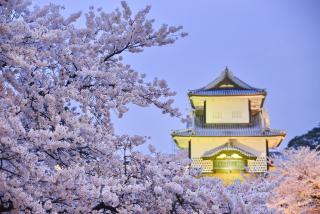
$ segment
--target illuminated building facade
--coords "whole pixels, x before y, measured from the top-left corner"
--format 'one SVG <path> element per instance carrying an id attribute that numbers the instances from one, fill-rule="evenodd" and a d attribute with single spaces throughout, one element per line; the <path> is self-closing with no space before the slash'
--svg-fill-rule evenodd
<path id="1" fill-rule="evenodd" d="M 264 172 L 268 170 L 268 165 L 267 158 L 269 154 L 269 149 L 277 148 L 285 136 L 285 132 L 280 130 L 271 129 L 268 115 L 263 107 L 265 99 L 267 94 L 265 90 L 252 87 L 235 76 L 226 68 L 220 76 L 206 86 L 199 89 L 189 91 L 188 96 L 192 107 L 191 116 L 191 124 L 189 128 L 181 130 L 173 131 L 172 136 L 177 146 L 181 149 L 187 149 L 192 160 L 192 166 L 197 167 L 201 167 L 203 174 L 247 172 Z"/>

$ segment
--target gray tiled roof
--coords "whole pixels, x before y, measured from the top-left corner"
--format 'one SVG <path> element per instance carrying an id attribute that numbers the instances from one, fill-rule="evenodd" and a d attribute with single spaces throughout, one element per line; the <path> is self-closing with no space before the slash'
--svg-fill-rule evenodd
<path id="1" fill-rule="evenodd" d="M 261 115 L 259 113 L 251 117 L 251 124 L 205 124 L 205 119 L 203 115 L 196 115 L 194 123 L 194 127 L 188 129 L 174 131 L 172 135 L 181 136 L 276 136 L 284 134 L 284 132 L 280 130 L 270 129 L 264 129 L 262 126 L 262 120 Z"/>
<path id="2" fill-rule="evenodd" d="M 258 157 L 257 156 L 231 143 L 226 143 L 226 144 L 213 148 L 213 149 L 206 152 L 203 157 L 210 157 L 219 154 L 219 152 L 224 151 L 237 151 L 242 154 L 248 157 L 254 158 Z"/>
<path id="3" fill-rule="evenodd" d="M 191 95 L 205 95 L 220 96 L 224 96 L 241 95 L 251 95 L 260 94 L 264 94 L 267 92 L 263 89 L 217 89 L 207 90 L 203 88 L 199 88 L 201 89 L 190 90 L 188 94 Z"/>
<path id="4" fill-rule="evenodd" d="M 227 69 L 229 68 L 226 68 L 221 74 L 221 75 L 211 82 L 206 86 L 199 89 L 191 90 L 189 91 L 189 95 L 204 95 L 221 96 L 244 95 L 265 94 L 267 92 L 263 89 L 254 88 L 241 80 L 232 74 L 233 73 Z M 220 82 L 227 78 L 237 85 L 237 88 L 217 88 Z"/>

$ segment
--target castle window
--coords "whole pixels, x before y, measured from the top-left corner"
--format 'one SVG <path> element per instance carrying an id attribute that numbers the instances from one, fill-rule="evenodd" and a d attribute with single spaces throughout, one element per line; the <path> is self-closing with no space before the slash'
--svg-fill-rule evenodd
<path id="1" fill-rule="evenodd" d="M 216 119 L 221 119 L 222 117 L 222 112 L 213 112 L 212 115 L 213 118 Z"/>
<path id="2" fill-rule="evenodd" d="M 222 88 L 234 88 L 234 85 L 232 84 L 223 84 L 218 87 Z"/>
<path id="3" fill-rule="evenodd" d="M 233 111 L 232 114 L 232 118 L 241 118 L 242 116 L 240 111 Z"/>

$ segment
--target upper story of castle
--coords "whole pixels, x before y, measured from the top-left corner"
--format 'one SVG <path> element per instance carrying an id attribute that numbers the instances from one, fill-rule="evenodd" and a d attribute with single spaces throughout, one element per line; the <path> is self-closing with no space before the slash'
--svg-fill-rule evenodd
<path id="1" fill-rule="evenodd" d="M 284 131 L 270 128 L 270 120 L 268 115 L 264 108 L 264 101 L 267 95 L 266 90 L 253 87 L 244 82 L 232 74 L 232 72 L 226 68 L 220 76 L 206 86 L 199 89 L 191 90 L 187 93 L 192 107 L 190 121 L 187 126 L 187 129 L 177 130 L 172 133 L 173 138 L 177 144 L 179 148 L 187 148 L 190 138 L 214 138 L 245 139 L 249 138 L 255 140 L 259 138 L 268 139 L 268 148 L 275 148 L 279 145 L 286 135 Z"/>
<path id="2" fill-rule="evenodd" d="M 206 86 L 199 89 L 190 90 L 188 94 L 192 108 L 195 114 L 203 115 L 203 122 L 206 124 L 248 124 L 252 123 L 252 118 L 258 113 L 262 111 L 265 99 L 267 94 L 265 90 L 253 87 L 244 82 L 232 74 L 232 73 L 227 67 L 221 74 L 221 75 Z"/>

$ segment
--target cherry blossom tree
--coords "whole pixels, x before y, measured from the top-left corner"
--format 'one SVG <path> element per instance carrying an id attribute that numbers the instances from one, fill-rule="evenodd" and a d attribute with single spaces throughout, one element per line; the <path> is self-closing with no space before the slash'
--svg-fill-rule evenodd
<path id="1" fill-rule="evenodd" d="M 120 117 L 128 111 L 127 104 L 133 104 L 143 107 L 153 105 L 171 116 L 180 117 L 179 111 L 171 106 L 173 100 L 169 98 L 174 95 L 164 80 L 155 79 L 151 83 L 144 80 L 145 75 L 137 72 L 122 61 L 123 52 L 138 53 L 149 47 L 167 45 L 186 35 L 181 31 L 182 27 L 163 25 L 158 29 L 153 28 L 154 20 L 147 18 L 150 6 L 134 14 L 125 2 L 121 3 L 122 8 L 109 13 L 102 10 L 91 7 L 85 15 L 86 26 L 78 28 L 74 25 L 82 13 L 76 13 L 67 18 L 61 15 L 62 7 L 54 4 L 30 9 L 30 2 L 22 0 L 0 0 L 0 7 L 0 173 L 0 212 L 10 211 L 25 213 L 186 213 L 194 212 L 201 213 L 210 210 L 219 210 L 223 205 L 217 194 L 222 188 L 221 181 L 210 179 L 194 179 L 198 172 L 186 170 L 190 163 L 183 154 L 175 155 L 160 154 L 150 145 L 150 155 L 140 153 L 136 148 L 145 142 L 146 138 L 139 136 L 116 135 L 109 113 L 114 112 Z"/>
<path id="2" fill-rule="evenodd" d="M 313 213 L 320 213 L 320 151 L 313 150 L 303 147 L 297 150 L 293 149 L 285 151 L 283 156 L 275 160 L 276 166 L 277 167 L 276 171 L 272 173 L 270 179 L 276 182 L 276 188 L 273 189 L 269 203 L 269 207 L 273 207 L 280 212 L 288 214 Z"/>
<path id="3" fill-rule="evenodd" d="M 226 208 L 226 213 L 274 213 L 294 214 L 309 213 L 320 213 L 320 152 L 304 147 L 297 149 L 292 149 L 284 150 L 282 154 L 272 158 L 276 168 L 264 174 L 256 174 L 245 177 L 242 183 L 237 181 L 223 189 L 223 195 L 225 199 L 222 204 Z"/>
<path id="4" fill-rule="evenodd" d="M 244 183 L 237 182 L 225 188 L 230 207 L 230 213 L 282 213 L 287 214 L 316 213 L 320 213 L 320 152 L 306 147 L 303 147 L 298 149 L 290 149 L 284 150 L 282 154 L 273 158 L 275 169 L 260 175 L 251 175 L 250 177 L 246 177 Z"/>

